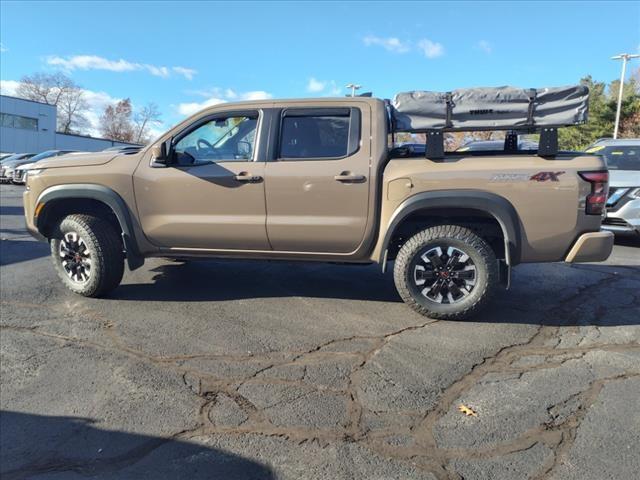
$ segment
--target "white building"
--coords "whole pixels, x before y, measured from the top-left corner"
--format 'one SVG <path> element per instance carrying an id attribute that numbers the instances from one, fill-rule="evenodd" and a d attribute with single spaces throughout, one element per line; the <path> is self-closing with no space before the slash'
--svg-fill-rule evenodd
<path id="1" fill-rule="evenodd" d="M 132 144 L 87 136 L 56 132 L 56 122 L 57 106 L 9 96 L 0 95 L 0 153 L 40 153 L 47 150 L 99 151 L 114 146 L 124 146 Z"/>

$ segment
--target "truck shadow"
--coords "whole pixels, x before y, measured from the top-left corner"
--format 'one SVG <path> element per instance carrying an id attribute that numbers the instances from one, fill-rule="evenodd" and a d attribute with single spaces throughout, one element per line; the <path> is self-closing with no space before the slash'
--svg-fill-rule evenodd
<path id="1" fill-rule="evenodd" d="M 256 298 L 291 297 L 295 296 L 394 302 L 402 302 L 388 273 L 382 276 L 379 265 L 348 265 L 296 262 L 241 260 L 196 260 L 185 262 L 173 262 L 155 267 L 151 271 L 155 273 L 152 284 L 122 284 L 109 296 L 119 300 L 181 301 L 185 302 L 234 300 Z"/>
<path id="2" fill-rule="evenodd" d="M 96 478 L 146 478 L 163 479 L 186 478 L 193 480 L 217 478 L 250 479 L 275 479 L 270 467 L 231 453 L 179 440 L 115 431 L 108 431 L 96 427 L 96 421 L 88 418 L 28 414 L 4 410 L 0 414 L 0 439 L 3 447 L 0 451 L 0 477 L 5 480 L 25 479 L 40 475 L 77 476 Z"/>
<path id="3" fill-rule="evenodd" d="M 21 216 L 24 215 L 24 211 L 22 206 L 13 206 L 1 205 L 0 208 L 0 216 L 9 215 Z"/>
<path id="4" fill-rule="evenodd" d="M 228 301 L 261 298 L 299 297 L 369 301 L 398 303 L 402 301 L 397 292 L 390 273 L 381 274 L 378 266 L 370 265 L 356 266 L 283 262 L 249 261 L 190 261 L 186 263 L 174 262 L 157 266 L 151 270 L 155 275 L 151 284 L 132 283 L 120 285 L 108 298 L 129 301 L 170 301 L 185 302 Z M 583 322 L 605 326 L 640 324 L 637 312 L 640 307 L 640 300 L 629 300 L 630 293 L 640 280 L 640 269 L 626 266 L 598 265 L 575 268 L 560 264 L 522 266 L 515 269 L 511 291 L 500 290 L 485 311 L 471 320 L 498 323 L 518 323 L 557 326 L 579 325 Z M 607 287 L 608 278 L 632 282 L 624 288 Z M 612 276 L 613 272 L 623 272 L 624 275 Z"/>

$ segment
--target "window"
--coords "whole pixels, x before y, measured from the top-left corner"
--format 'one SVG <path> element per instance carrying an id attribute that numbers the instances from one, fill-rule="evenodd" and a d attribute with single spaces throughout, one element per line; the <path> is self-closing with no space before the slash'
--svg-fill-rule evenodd
<path id="1" fill-rule="evenodd" d="M 3 127 L 18 128 L 38 131 L 38 120 L 33 118 L 10 114 L 2 113 L 0 119 L 0 123 Z"/>
<path id="2" fill-rule="evenodd" d="M 346 108 L 339 109 L 295 110 L 286 111 L 281 123 L 280 158 L 287 159 L 339 158 L 354 153 L 356 149 L 353 145 L 359 142 L 358 134 L 354 139 L 350 134 L 350 127 L 354 109 Z"/>
<path id="3" fill-rule="evenodd" d="M 0 113 L 0 119 L 2 127 L 9 127 L 13 128 L 13 115 L 7 114 L 2 113 L 1 115 Z"/>
<path id="4" fill-rule="evenodd" d="M 611 146 L 605 147 L 602 151 L 597 153 L 601 154 L 606 158 L 607 164 L 609 169 L 628 170 L 640 171 L 640 145 L 636 146 Z"/>
<path id="5" fill-rule="evenodd" d="M 188 165 L 221 161 L 252 161 L 256 139 L 256 131 L 258 120 L 258 112 L 254 114 L 246 115 L 237 115 L 226 117 L 217 117 L 201 125 L 178 140 L 174 148 L 177 164 Z"/>

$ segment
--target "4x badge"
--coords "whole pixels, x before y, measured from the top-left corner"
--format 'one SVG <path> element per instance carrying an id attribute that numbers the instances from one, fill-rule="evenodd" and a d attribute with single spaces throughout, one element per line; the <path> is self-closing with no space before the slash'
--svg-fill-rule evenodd
<path id="1" fill-rule="evenodd" d="M 531 176 L 529 180 L 534 181 L 542 182 L 547 181 L 552 181 L 557 182 L 559 181 L 558 177 L 566 172 L 563 171 L 556 172 L 540 172 L 536 174 Z"/>

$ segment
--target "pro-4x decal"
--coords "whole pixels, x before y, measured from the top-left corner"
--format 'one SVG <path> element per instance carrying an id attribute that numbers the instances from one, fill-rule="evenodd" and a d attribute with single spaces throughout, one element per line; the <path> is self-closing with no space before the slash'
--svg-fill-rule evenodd
<path id="1" fill-rule="evenodd" d="M 566 172 L 562 171 L 559 171 L 557 172 L 540 172 L 530 177 L 529 180 L 534 181 L 542 182 L 547 181 L 552 181 L 557 182 L 559 181 L 558 177 Z"/>

